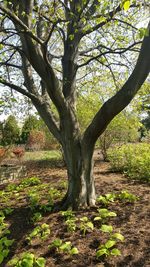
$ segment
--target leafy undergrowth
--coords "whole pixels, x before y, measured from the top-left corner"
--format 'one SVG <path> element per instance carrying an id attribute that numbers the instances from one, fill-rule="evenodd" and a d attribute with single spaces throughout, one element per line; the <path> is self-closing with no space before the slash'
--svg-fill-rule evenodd
<path id="1" fill-rule="evenodd" d="M 14 266 L 19 267 L 43 267 L 64 266 L 68 267 L 101 266 L 120 267 L 129 266 L 146 267 L 150 266 L 149 253 L 150 242 L 149 237 L 149 219 L 150 191 L 148 185 L 127 181 L 122 175 L 109 172 L 109 164 L 97 162 L 95 168 L 96 186 L 98 194 L 97 203 L 96 207 L 74 212 L 70 210 L 63 212 L 53 212 L 53 207 L 64 195 L 66 188 L 66 183 L 65 179 L 66 173 L 63 168 L 43 168 L 33 165 L 28 174 L 29 178 L 14 182 L 1 187 L 0 194 L 1 211 L 0 216 L 0 267 Z"/>
<path id="2" fill-rule="evenodd" d="M 143 181 L 150 182 L 150 144 L 148 143 L 140 143 L 136 144 L 131 144 L 123 145 L 120 147 L 115 147 L 109 150 L 109 158 L 111 166 L 113 171 L 120 171 L 125 173 L 129 178 Z"/>

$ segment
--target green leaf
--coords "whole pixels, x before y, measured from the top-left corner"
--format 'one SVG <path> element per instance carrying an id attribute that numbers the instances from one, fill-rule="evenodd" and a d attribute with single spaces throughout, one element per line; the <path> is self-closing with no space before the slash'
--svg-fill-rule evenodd
<path id="1" fill-rule="evenodd" d="M 46 260 L 42 257 L 39 257 L 36 261 L 36 266 L 39 267 L 45 267 Z"/>
<path id="2" fill-rule="evenodd" d="M 6 258 L 8 255 L 10 251 L 9 249 L 4 249 L 2 252 L 3 257 Z"/>
<path id="3" fill-rule="evenodd" d="M 116 241 L 114 240 L 109 240 L 105 243 L 105 247 L 108 249 L 112 247 L 116 244 Z"/>
<path id="4" fill-rule="evenodd" d="M 33 261 L 35 257 L 33 253 L 26 252 L 22 254 L 22 259 L 25 258 Z"/>
<path id="5" fill-rule="evenodd" d="M 40 230 L 39 227 L 37 227 L 30 233 L 30 237 L 34 237 L 39 234 Z"/>
<path id="6" fill-rule="evenodd" d="M 3 262 L 4 258 L 4 257 L 1 253 L 0 255 L 0 264 Z"/>
<path id="7" fill-rule="evenodd" d="M 11 246 L 14 241 L 15 240 L 10 240 L 6 238 L 6 240 L 4 240 L 5 247 L 6 246 L 8 247 Z"/>
<path id="8" fill-rule="evenodd" d="M 111 250 L 110 254 L 114 256 L 120 256 L 121 254 L 120 250 L 115 248 Z"/>
<path id="9" fill-rule="evenodd" d="M 69 35 L 69 39 L 72 41 L 74 38 L 74 34 L 70 34 L 72 35 Z"/>
<path id="10" fill-rule="evenodd" d="M 29 258 L 24 258 L 23 260 L 22 258 L 21 265 L 23 267 L 33 267 L 33 260 Z"/>
<path id="11" fill-rule="evenodd" d="M 115 238 L 121 241 L 124 241 L 124 236 L 122 234 L 118 233 L 114 233 L 112 236 L 112 238 Z"/>
<path id="12" fill-rule="evenodd" d="M 124 2 L 123 7 L 126 12 L 130 7 L 130 0 L 128 0 Z"/>
<path id="13" fill-rule="evenodd" d="M 102 232 L 111 233 L 113 231 L 113 227 L 110 225 L 102 225 L 101 228 L 100 228 Z"/>
<path id="14" fill-rule="evenodd" d="M 92 222 L 87 222 L 87 226 L 93 230 L 94 228 L 94 226 Z"/>
<path id="15" fill-rule="evenodd" d="M 60 239 L 55 239 L 52 244 L 56 247 L 60 247 L 62 244 L 62 240 Z"/>
<path id="16" fill-rule="evenodd" d="M 79 252 L 77 248 L 75 247 L 74 247 L 70 250 L 70 254 L 73 255 L 80 253 Z"/>
<path id="17" fill-rule="evenodd" d="M 79 219 L 81 220 L 79 221 L 86 222 L 88 221 L 88 218 L 85 216 Z"/>
<path id="18" fill-rule="evenodd" d="M 111 217 L 116 217 L 118 215 L 114 212 L 110 212 L 107 214 Z"/>
<path id="19" fill-rule="evenodd" d="M 96 257 L 98 258 L 102 256 L 103 255 L 108 255 L 108 250 L 105 248 L 103 248 L 99 250 L 96 252 Z"/>
<path id="20" fill-rule="evenodd" d="M 42 229 L 48 229 L 49 227 L 49 225 L 45 223 L 44 222 L 41 226 Z"/>
<path id="21" fill-rule="evenodd" d="M 16 257 L 14 258 L 8 262 L 8 266 L 16 266 L 19 260 L 19 259 L 20 258 Z"/>
<path id="22" fill-rule="evenodd" d="M 0 44 L 0 50 L 2 50 L 4 46 L 3 44 Z"/>
<path id="23" fill-rule="evenodd" d="M 60 250 L 67 251 L 71 249 L 71 242 L 66 242 L 60 246 Z"/>
<path id="24" fill-rule="evenodd" d="M 96 217 L 95 216 L 94 221 L 99 221 L 103 218 L 99 217 Z"/>

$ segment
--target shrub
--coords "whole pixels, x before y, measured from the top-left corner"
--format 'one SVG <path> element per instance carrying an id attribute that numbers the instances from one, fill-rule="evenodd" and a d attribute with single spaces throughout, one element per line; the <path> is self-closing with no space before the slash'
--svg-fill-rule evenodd
<path id="1" fill-rule="evenodd" d="M 4 148 L 5 147 L 0 147 L 0 165 L 1 163 L 8 155 L 10 151 L 10 147 L 6 147 Z"/>
<path id="2" fill-rule="evenodd" d="M 109 153 L 109 158 L 111 166 L 114 171 L 123 171 L 129 177 L 136 179 L 140 179 L 148 181 L 150 181 L 150 152 L 149 154 L 150 148 L 150 144 L 136 144 L 124 145 L 120 148 L 116 147 L 110 150 Z"/>
<path id="3" fill-rule="evenodd" d="M 27 148 L 33 150 L 39 150 L 43 148 L 45 144 L 45 135 L 43 131 L 33 130 L 32 130 L 29 135 L 27 143 Z"/>
<path id="4" fill-rule="evenodd" d="M 22 147 L 16 147 L 12 150 L 13 154 L 18 158 L 16 159 L 20 159 L 24 156 L 25 152 L 25 149 Z"/>
<path id="5" fill-rule="evenodd" d="M 139 135 L 138 130 L 141 125 L 137 117 L 127 114 L 121 113 L 113 119 L 113 120 L 109 125 L 104 132 L 99 138 L 98 142 L 97 143 L 99 144 L 104 160 L 108 160 L 108 149 L 114 145 L 114 144 L 118 144 L 119 145 L 124 144 L 128 142 L 137 142 L 135 141 L 139 140 Z"/>

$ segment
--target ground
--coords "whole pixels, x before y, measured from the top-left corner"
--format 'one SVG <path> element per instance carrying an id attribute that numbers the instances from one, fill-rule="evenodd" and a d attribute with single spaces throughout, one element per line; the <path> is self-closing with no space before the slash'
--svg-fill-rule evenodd
<path id="1" fill-rule="evenodd" d="M 1 190 L 5 190 L 7 196 L 5 200 L 1 198 L 1 210 L 9 206 L 14 209 L 12 213 L 6 216 L 6 221 L 8 224 L 10 232 L 9 238 L 15 240 L 10 249 L 10 253 L 7 259 L 1 265 L 1 267 L 8 267 L 8 262 L 14 255 L 18 255 L 25 251 L 33 252 L 37 257 L 41 256 L 45 258 L 47 267 L 59 266 L 72 267 L 84 267 L 88 266 L 107 267 L 150 267 L 150 189 L 148 184 L 130 180 L 127 179 L 123 174 L 111 172 L 109 163 L 105 163 L 97 158 L 94 171 L 96 184 L 97 195 L 103 195 L 112 192 L 119 194 L 123 189 L 139 197 L 137 201 L 121 201 L 117 200 L 110 203 L 107 207 L 97 203 L 97 207 L 89 208 L 75 212 L 78 226 L 75 232 L 68 232 L 63 216 L 58 212 L 51 212 L 47 211 L 43 213 L 40 221 L 32 223 L 30 218 L 33 217 L 33 210 L 29 204 L 29 193 L 36 193 L 40 198 L 41 203 L 45 203 L 50 188 L 56 188 L 60 190 L 56 192 L 56 203 L 59 198 L 59 192 L 62 198 L 65 186 L 66 172 L 65 168 L 59 163 L 55 166 L 48 166 L 47 163 L 35 163 L 31 162 L 27 164 L 28 177 L 35 176 L 41 178 L 43 186 L 39 187 L 31 186 L 14 191 L 8 190 L 7 184 L 1 186 Z M 109 218 L 104 224 L 108 224 L 113 226 L 114 232 L 120 232 L 124 237 L 124 242 L 117 241 L 117 248 L 121 251 L 121 255 L 116 257 L 112 256 L 106 257 L 96 258 L 96 252 L 100 244 L 104 244 L 108 239 L 109 234 L 100 231 L 100 225 L 99 221 L 94 221 L 94 217 L 97 216 L 97 208 L 106 208 L 117 213 L 116 217 Z M 70 241 L 78 249 L 79 254 L 71 256 L 67 253 L 63 253 L 54 249 L 47 248 L 50 243 L 57 238 L 61 238 L 63 242 Z M 49 224 L 51 232 L 44 241 L 37 237 L 33 238 L 31 243 L 27 241 L 27 237 L 36 226 L 44 223 Z M 94 223 L 94 230 L 89 229 L 84 236 L 79 226 L 79 219 L 85 216 Z"/>

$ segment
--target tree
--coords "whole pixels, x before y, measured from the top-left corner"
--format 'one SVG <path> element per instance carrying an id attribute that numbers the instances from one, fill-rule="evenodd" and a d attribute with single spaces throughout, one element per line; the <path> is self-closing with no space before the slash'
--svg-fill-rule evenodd
<path id="1" fill-rule="evenodd" d="M 2 142 L 4 145 L 8 145 L 15 144 L 19 142 L 20 131 L 16 118 L 12 115 L 10 115 L 7 119 L 4 125 L 3 131 L 3 135 Z"/>
<path id="2" fill-rule="evenodd" d="M 29 135 L 32 130 L 39 130 L 40 124 L 39 126 L 39 121 L 37 117 L 33 115 L 29 115 L 25 120 L 22 128 L 21 139 L 21 141 L 25 144 L 27 142 Z"/>
<path id="3" fill-rule="evenodd" d="M 29 135 L 28 138 L 27 147 L 30 149 L 35 150 L 39 150 L 43 148 L 45 144 L 45 135 L 43 131 L 36 130 L 32 130 Z"/>
<path id="4" fill-rule="evenodd" d="M 31 99 L 32 102 L 49 129 L 61 145 L 64 153 L 68 176 L 68 189 L 66 195 L 62 201 L 62 208 L 72 207 L 77 208 L 81 205 L 94 205 L 96 196 L 93 173 L 93 153 L 95 144 L 97 140 L 115 116 L 123 110 L 128 105 L 142 85 L 149 74 L 150 68 L 150 23 L 147 29 L 142 28 L 139 33 L 135 23 L 130 22 L 140 18 L 142 13 L 145 19 L 146 13 L 146 8 L 149 4 L 149 1 L 124 1 L 74 0 L 43 1 L 35 0 L 12 0 L 8 1 L 0 1 L 1 23 L 1 67 L 5 74 L 1 76 L 0 82 L 1 84 L 17 91 Z M 103 76 L 103 72 L 108 69 L 115 80 L 114 74 L 117 67 L 124 76 L 124 69 L 131 64 L 132 67 L 134 59 L 131 52 L 140 53 L 134 68 L 130 73 L 129 77 L 119 90 L 115 91 L 114 95 L 105 101 L 89 124 L 85 131 L 81 134 L 76 113 L 76 105 L 78 88 L 80 83 L 86 78 L 88 87 L 88 79 L 92 76 Z M 57 111 L 57 116 L 53 113 L 52 102 Z M 142 41 L 138 38 L 144 37 L 140 51 L 139 46 Z M 100 85 L 107 88 L 109 81 L 104 84 Z M 134 12 L 140 10 L 137 16 Z M 131 55 L 126 60 L 125 55 Z M 130 10 L 127 18 L 127 12 L 129 8 Z"/>
<path id="5" fill-rule="evenodd" d="M 134 142 L 139 140 L 139 131 L 141 124 L 138 118 L 138 117 L 133 114 L 129 114 L 129 112 L 123 113 L 123 112 L 114 118 L 114 119 L 108 126 L 101 136 L 99 137 L 98 141 L 104 160 L 108 161 L 108 150 L 112 145 L 117 144 L 121 144 L 129 142 Z"/>

